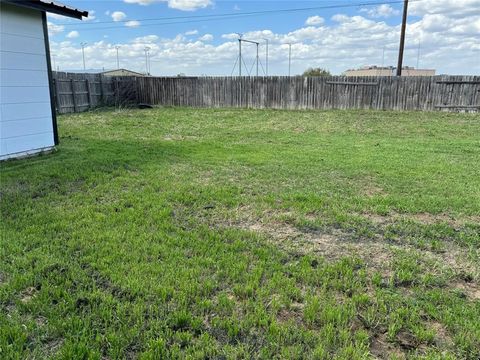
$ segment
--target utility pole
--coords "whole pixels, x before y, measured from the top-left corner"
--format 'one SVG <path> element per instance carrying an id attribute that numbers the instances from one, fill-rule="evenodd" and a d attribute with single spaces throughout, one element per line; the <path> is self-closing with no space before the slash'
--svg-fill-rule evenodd
<path id="1" fill-rule="evenodd" d="M 290 78 L 291 74 L 291 45 L 293 44 L 289 43 L 288 46 L 289 44 L 289 53 L 288 68 L 288 75 Z"/>
<path id="2" fill-rule="evenodd" d="M 150 49 L 148 46 L 144 48 L 145 54 L 145 60 L 146 70 L 146 74 L 149 75 L 148 57 L 148 53 Z"/>
<path id="3" fill-rule="evenodd" d="M 83 65 L 83 70 L 85 71 L 86 69 L 85 58 L 84 47 L 88 44 L 85 42 L 83 42 L 80 44 L 82 48 Z"/>
<path id="4" fill-rule="evenodd" d="M 116 53 L 117 65 L 117 69 L 121 68 L 119 66 L 119 47 L 121 47 L 117 45 L 116 47 L 115 45 Z"/>
<path id="5" fill-rule="evenodd" d="M 401 76 L 402 72 L 403 62 L 403 57 L 405 41 L 405 36 L 407 20 L 408 10 L 408 0 L 404 0 L 403 13 L 401 30 L 400 41 L 398 60 L 396 76 Z"/>
<path id="6" fill-rule="evenodd" d="M 262 39 L 266 41 L 266 66 L 265 75 L 268 76 L 268 50 L 269 40 L 265 38 L 266 39 Z"/>

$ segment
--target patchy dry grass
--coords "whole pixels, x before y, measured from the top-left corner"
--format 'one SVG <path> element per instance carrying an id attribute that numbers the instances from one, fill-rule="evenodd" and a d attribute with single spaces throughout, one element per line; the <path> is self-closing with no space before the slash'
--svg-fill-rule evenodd
<path id="1" fill-rule="evenodd" d="M 0 359 L 40 358 L 147 359 L 172 358 L 215 358 L 362 359 L 366 358 L 479 359 L 480 353 L 480 117 L 472 114 L 375 112 L 369 111 L 308 111 L 157 109 L 140 111 L 101 111 L 60 117 L 61 146 L 54 154 L 1 164 L 0 313 Z"/>

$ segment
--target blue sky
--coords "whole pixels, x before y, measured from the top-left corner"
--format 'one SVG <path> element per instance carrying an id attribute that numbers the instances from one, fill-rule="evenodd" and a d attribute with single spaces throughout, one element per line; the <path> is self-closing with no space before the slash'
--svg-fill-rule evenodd
<path id="1" fill-rule="evenodd" d="M 90 1 L 80 0 L 69 0 L 68 5 L 90 11 L 92 16 L 86 21 L 81 22 L 55 16 L 49 18 L 52 53 L 56 66 L 63 70 L 83 68 L 80 43 L 85 42 L 86 67 L 90 69 L 111 69 L 116 67 L 116 45 L 119 49 L 120 66 L 141 72 L 146 70 L 144 48 L 149 47 L 150 71 L 155 75 L 175 75 L 179 73 L 190 75 L 230 75 L 238 58 L 236 32 L 243 33 L 245 38 L 261 41 L 260 54 L 263 69 L 265 64 L 265 48 L 263 38 L 270 40 L 269 74 L 285 75 L 288 71 L 288 43 L 292 44 L 292 74 L 300 73 L 306 68 L 320 66 L 339 74 L 346 69 L 369 65 L 395 65 L 397 53 L 402 4 L 387 0 L 383 4 L 365 5 L 383 2 L 372 0 L 289 1 L 145 0 Z M 437 69 L 437 73 L 480 74 L 480 0 L 412 0 L 408 20 L 405 64 Z M 252 16 L 240 15 L 218 16 L 223 14 L 239 14 L 251 12 L 306 8 L 319 7 L 311 10 L 260 14 Z M 245 74 L 255 59 L 255 46 L 244 45 Z M 335 8 L 320 8 L 331 5 L 348 6 Z M 202 16 L 217 16 L 212 18 Z"/>

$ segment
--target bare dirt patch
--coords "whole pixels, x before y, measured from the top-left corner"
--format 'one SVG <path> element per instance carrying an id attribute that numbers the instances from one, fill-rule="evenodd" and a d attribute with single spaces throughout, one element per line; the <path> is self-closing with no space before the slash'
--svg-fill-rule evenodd
<path id="1" fill-rule="evenodd" d="M 449 347 L 453 346 L 453 341 L 450 335 L 444 325 L 436 321 L 433 321 L 428 324 L 430 328 L 434 330 L 436 334 L 435 341 L 437 345 L 445 347 Z"/>
<path id="2" fill-rule="evenodd" d="M 468 283 L 463 281 L 454 282 L 454 283 L 450 285 L 456 290 L 459 291 L 464 294 L 468 299 L 473 300 L 475 301 L 480 300 L 480 287 L 479 285 L 472 282 Z"/>
<path id="3" fill-rule="evenodd" d="M 50 357 L 57 353 L 60 348 L 61 348 L 65 341 L 65 340 L 61 338 L 57 338 L 49 341 L 44 345 L 44 353 L 49 357 Z"/>
<path id="4" fill-rule="evenodd" d="M 28 303 L 36 296 L 37 290 L 35 287 L 28 287 L 21 293 L 21 297 L 20 301 L 25 304 Z"/>
<path id="5" fill-rule="evenodd" d="M 375 359 L 388 359 L 392 358 L 399 359 L 406 359 L 405 353 L 399 349 L 393 344 L 387 341 L 386 334 L 380 334 L 373 338 L 370 345 L 370 349 L 371 353 Z"/>
<path id="6" fill-rule="evenodd" d="M 368 197 L 383 196 L 384 196 L 388 194 L 384 191 L 384 189 L 378 186 L 373 184 L 369 184 L 369 185 L 364 187 L 362 193 Z"/>
<path id="7" fill-rule="evenodd" d="M 384 196 L 388 195 L 388 194 L 384 189 L 384 188 L 379 185 L 375 182 L 374 178 L 370 177 L 365 177 L 367 178 L 358 179 L 357 184 L 359 187 L 359 191 L 361 195 L 369 197 Z"/>
<path id="8" fill-rule="evenodd" d="M 281 322 L 293 322 L 298 324 L 302 324 L 303 320 L 302 313 L 298 311 L 294 308 L 286 309 L 288 308 L 281 308 L 277 314 L 277 319 Z"/>
<path id="9" fill-rule="evenodd" d="M 41 327 L 47 324 L 48 323 L 48 319 L 42 316 L 39 316 L 35 318 L 35 323 L 40 327 Z"/>
<path id="10" fill-rule="evenodd" d="M 466 216 L 461 219 L 455 218 L 454 216 L 446 214 L 435 214 L 425 213 L 409 214 L 391 213 L 387 215 L 374 214 L 370 213 L 362 213 L 361 216 L 371 221 L 373 224 L 380 225 L 391 223 L 398 221 L 413 221 L 425 225 L 432 225 L 445 223 L 454 228 L 458 229 L 464 226 L 468 223 L 480 224 L 480 216 Z"/>
<path id="11" fill-rule="evenodd" d="M 363 240 L 358 242 L 354 242 L 349 239 L 347 235 L 339 230 L 334 230 L 330 233 L 324 233 L 316 231 L 303 231 L 291 225 L 278 222 L 272 224 L 262 223 L 255 223 L 246 225 L 245 228 L 251 231 L 266 234 L 271 241 L 283 249 L 303 254 L 312 253 L 325 257 L 331 260 L 337 260 L 346 256 L 356 256 L 362 259 L 367 265 L 384 268 L 389 264 L 393 255 L 393 245 L 383 244 L 374 240 Z"/>
<path id="12" fill-rule="evenodd" d="M 229 226 L 237 226 L 253 232 L 264 234 L 268 240 L 282 249 L 299 254 L 316 254 L 334 261 L 346 256 L 356 256 L 365 262 L 367 266 L 380 270 L 387 278 L 390 274 L 391 263 L 395 256 L 395 251 L 404 250 L 415 252 L 421 251 L 422 257 L 440 269 L 448 267 L 459 277 L 463 274 L 467 274 L 473 281 L 464 290 L 469 293 L 469 297 L 477 298 L 478 294 L 473 280 L 478 282 L 479 272 L 478 266 L 465 255 L 465 250 L 452 243 L 445 244 L 445 249 L 441 252 L 424 249 L 420 250 L 413 245 L 406 243 L 393 244 L 385 242 L 380 234 L 374 235 L 368 238 L 364 237 L 357 239 L 352 239 L 352 235 L 337 229 L 329 229 L 329 233 L 300 228 L 290 224 L 288 218 L 294 216 L 288 213 L 274 216 L 270 214 L 266 215 L 265 220 L 251 216 L 236 224 L 229 224 Z M 382 224 L 394 221 L 387 217 L 383 217 L 377 221 Z M 280 220 L 284 217 L 288 223 Z"/>

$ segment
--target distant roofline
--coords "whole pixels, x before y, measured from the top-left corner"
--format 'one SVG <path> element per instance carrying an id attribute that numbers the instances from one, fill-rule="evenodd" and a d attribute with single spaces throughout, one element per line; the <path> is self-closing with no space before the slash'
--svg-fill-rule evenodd
<path id="1" fill-rule="evenodd" d="M 127 69 L 123 68 L 118 68 L 120 69 L 114 69 L 101 72 L 101 74 L 104 74 L 112 72 L 120 71 L 124 71 L 128 72 L 133 73 L 144 76 L 145 74 Z"/>
<path id="2" fill-rule="evenodd" d="M 80 20 L 84 17 L 88 17 L 88 11 L 83 11 L 75 8 L 69 7 L 60 3 L 51 1 L 43 0 L 0 0 L 2 2 L 14 5 L 33 9 L 57 14 L 73 18 L 80 19 Z"/>

